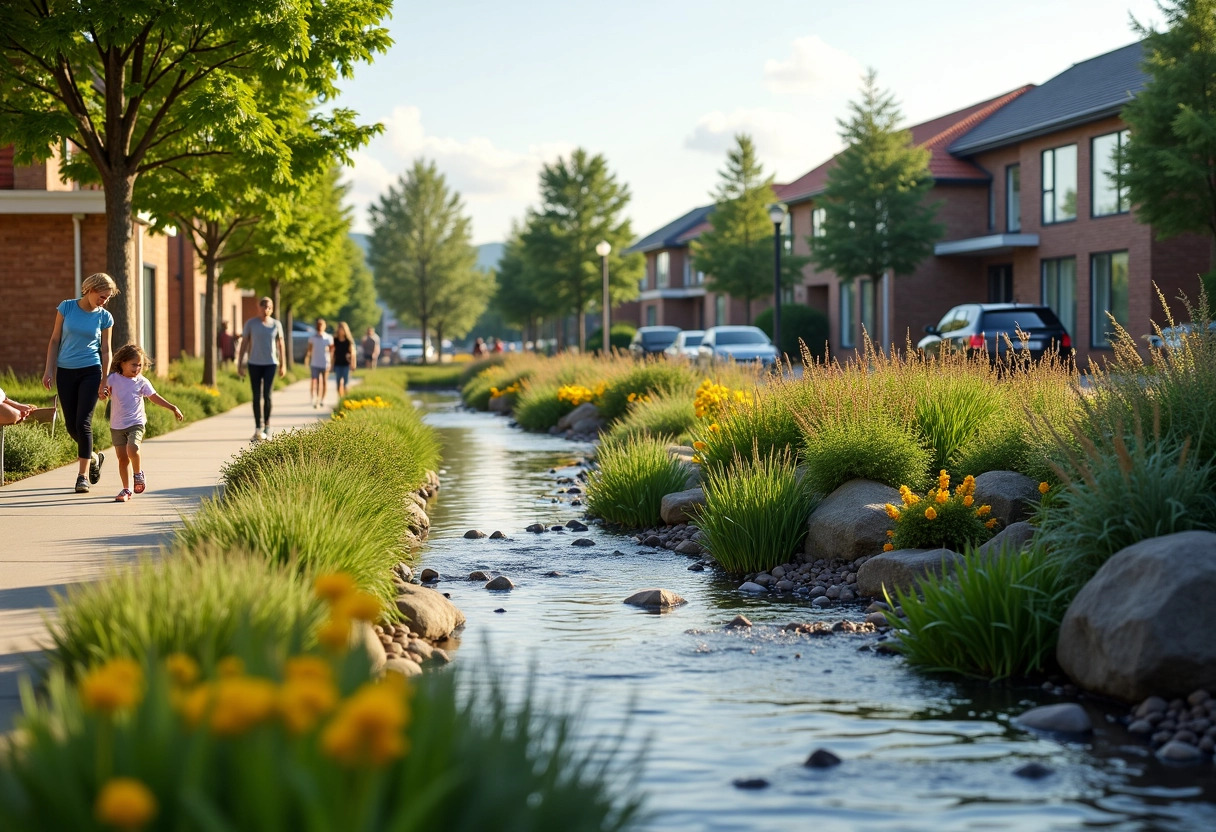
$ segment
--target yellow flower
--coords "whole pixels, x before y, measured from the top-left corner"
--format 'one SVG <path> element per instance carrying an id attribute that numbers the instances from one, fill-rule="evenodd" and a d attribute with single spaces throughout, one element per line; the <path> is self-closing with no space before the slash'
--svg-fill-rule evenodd
<path id="1" fill-rule="evenodd" d="M 174 707 L 188 726 L 193 728 L 199 725 L 208 711 L 211 703 L 212 687 L 207 684 L 203 684 L 189 690 L 174 697 L 172 701 Z"/>
<path id="2" fill-rule="evenodd" d="M 320 737 L 323 752 L 345 766 L 382 765 L 403 755 L 406 750 L 406 741 L 403 733 L 410 717 L 407 700 L 410 690 L 404 680 L 397 682 L 389 680 L 402 678 L 390 672 L 384 682 L 365 684 L 343 703 Z"/>
<path id="3" fill-rule="evenodd" d="M 944 490 L 948 490 L 950 482 L 950 478 L 948 473 L 945 469 L 941 469 L 939 475 L 939 489 Z"/>
<path id="4" fill-rule="evenodd" d="M 894 547 L 892 543 L 889 542 L 884 544 L 883 551 L 886 552 L 893 551 Z"/>
<path id="5" fill-rule="evenodd" d="M 720 429 L 718 423 L 713 423 L 708 426 L 708 431 L 717 433 Z"/>
<path id="6" fill-rule="evenodd" d="M 889 538 L 893 538 L 895 534 L 894 530 L 887 530 L 886 535 Z"/>
<path id="7" fill-rule="evenodd" d="M 697 464 L 701 464 L 703 461 L 699 455 L 694 454 L 691 459 L 692 463 Z"/>
<path id="8" fill-rule="evenodd" d="M 964 496 L 962 502 L 965 507 L 971 507 L 974 502 L 973 496 L 969 495 Z"/>
<path id="9" fill-rule="evenodd" d="M 214 698 L 209 720 L 212 733 L 222 736 L 234 736 L 244 733 L 274 715 L 278 698 L 275 685 L 270 680 L 248 676 L 235 676 L 217 680 L 214 689 Z"/>
<path id="10" fill-rule="evenodd" d="M 306 655 L 290 658 L 285 662 L 284 675 L 286 680 L 309 679 L 331 680 L 333 675 L 332 667 L 326 660 L 318 656 Z"/>
<path id="11" fill-rule="evenodd" d="M 299 675 L 287 678 L 279 692 L 279 711 L 285 725 L 291 733 L 300 734 L 309 731 L 320 721 L 321 717 L 333 710 L 338 700 L 338 690 L 329 678 L 321 678 L 311 675 Z"/>
<path id="12" fill-rule="evenodd" d="M 140 666 L 131 659 L 120 658 L 112 660 L 88 673 L 80 682 L 80 694 L 82 702 L 87 709 L 107 714 L 133 707 L 141 701 L 143 676 Z"/>
<path id="13" fill-rule="evenodd" d="M 1050 486 L 1048 482 L 1044 481 L 1039 484 L 1038 489 L 1041 494 L 1046 494 L 1050 490 Z"/>
<path id="14" fill-rule="evenodd" d="M 357 587 L 355 580 L 349 575 L 345 573 L 329 573 L 317 577 L 314 583 L 314 593 L 321 599 L 333 602 L 355 591 Z"/>
<path id="15" fill-rule="evenodd" d="M 99 792 L 94 807 L 94 814 L 98 822 L 126 831 L 134 832 L 144 827 L 156 816 L 158 809 L 156 798 L 148 787 L 137 779 L 126 777 L 116 777 L 108 781 Z"/>
<path id="16" fill-rule="evenodd" d="M 900 516 L 900 511 L 893 504 L 887 503 L 884 507 L 886 513 L 889 518 L 893 520 L 899 520 Z"/>
<path id="17" fill-rule="evenodd" d="M 986 516 L 990 513 L 991 509 L 990 505 L 985 504 L 980 506 L 975 512 L 976 516 L 981 518 Z"/>
<path id="18" fill-rule="evenodd" d="M 992 529 L 996 527 L 999 521 L 995 518 L 991 518 L 983 524 L 989 529 Z"/>
<path id="19" fill-rule="evenodd" d="M 199 677 L 199 667 L 196 661 L 187 654 L 178 652 L 168 656 L 165 662 L 167 670 L 175 685 L 185 687 L 193 684 Z"/>
<path id="20" fill-rule="evenodd" d="M 938 504 L 945 504 L 949 499 L 949 491 L 946 489 L 939 490 L 935 499 Z"/>
<path id="21" fill-rule="evenodd" d="M 241 676 L 245 670 L 245 666 L 243 660 L 235 656 L 223 657 L 217 664 L 216 669 L 217 676 L 221 678 L 227 678 Z"/>
<path id="22" fill-rule="evenodd" d="M 693 448 L 700 451 L 705 451 L 708 447 L 706 443 L 698 440 L 693 442 Z"/>
<path id="23" fill-rule="evenodd" d="M 340 599 L 334 604 L 333 613 L 336 618 L 347 618 L 362 621 L 373 621 L 380 617 L 382 610 L 382 604 L 380 599 L 372 594 L 360 591 L 356 591 L 347 595 Z"/>
<path id="24" fill-rule="evenodd" d="M 926 519 L 931 521 L 937 518 L 937 513 L 935 509 L 931 506 L 925 510 L 925 515 Z"/>
<path id="25" fill-rule="evenodd" d="M 317 638 L 319 643 L 332 650 L 341 650 L 348 646 L 350 635 L 350 619 L 339 617 L 331 617 L 318 629 Z"/>

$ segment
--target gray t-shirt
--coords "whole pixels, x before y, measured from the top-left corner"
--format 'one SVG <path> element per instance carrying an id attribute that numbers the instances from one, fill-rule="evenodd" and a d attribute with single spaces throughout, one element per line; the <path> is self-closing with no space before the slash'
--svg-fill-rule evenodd
<path id="1" fill-rule="evenodd" d="M 279 362 L 276 344 L 277 339 L 283 338 L 283 330 L 281 324 L 277 319 L 271 318 L 265 321 L 260 316 L 247 320 L 243 330 L 243 336 L 250 345 L 248 363 L 262 365 L 277 365 Z"/>

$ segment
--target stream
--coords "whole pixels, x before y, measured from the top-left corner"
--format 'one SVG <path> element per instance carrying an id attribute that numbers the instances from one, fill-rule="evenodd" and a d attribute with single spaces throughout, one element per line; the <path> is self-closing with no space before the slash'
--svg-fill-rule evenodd
<path id="1" fill-rule="evenodd" d="M 588 532 L 526 533 L 525 526 L 585 519 L 557 478 L 576 475 L 591 446 L 521 431 L 504 418 L 463 410 L 455 393 L 413 393 L 443 443 L 442 489 L 430 505 L 431 534 L 417 564 L 440 572 L 438 587 L 468 618 L 455 662 L 471 669 L 492 665 L 514 691 L 530 679 L 539 699 L 580 713 L 580 735 L 587 742 L 623 736 L 625 752 L 647 747 L 639 782 L 646 795 L 647 828 L 657 830 L 988 830 L 1216 830 L 1216 781 L 1211 763 L 1185 769 L 1162 764 L 1115 720 L 1123 710 L 1087 703 L 1096 726 L 1092 741 L 1082 744 L 1035 736 L 1012 726 L 1011 719 L 1031 706 L 1061 701 L 1035 687 L 1003 687 L 917 673 L 896 657 L 858 650 L 873 637 L 840 633 L 822 638 L 779 631 L 786 622 L 865 618 L 860 604 L 819 611 L 801 600 L 750 597 L 718 570 L 688 571 L 693 558 L 648 547 L 592 524 Z M 652 586 L 672 590 L 688 603 L 660 616 L 622 603 L 634 591 Z M 517 588 L 493 593 L 465 577 L 476 569 L 508 575 Z M 831 769 L 807 768 L 802 763 L 817 748 L 826 748 L 844 761 Z M 1030 761 L 1049 767 L 1051 775 L 1030 781 L 1012 773 Z M 469 529 L 505 532 L 507 540 L 464 539 Z M 723 626 L 741 612 L 756 625 L 749 630 L 724 630 Z M 767 780 L 764 788 L 740 789 L 735 780 Z M 571 546 L 578 536 L 595 540 L 593 548 Z"/>

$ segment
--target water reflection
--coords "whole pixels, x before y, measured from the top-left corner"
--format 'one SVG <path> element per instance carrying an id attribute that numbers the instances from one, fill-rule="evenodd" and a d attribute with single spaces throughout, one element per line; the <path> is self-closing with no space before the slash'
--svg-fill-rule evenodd
<path id="1" fill-rule="evenodd" d="M 431 508 L 432 534 L 421 561 L 446 576 L 440 586 L 469 617 L 459 661 L 479 668 L 492 660 L 515 683 L 532 673 L 540 696 L 565 705 L 586 700 L 584 728 L 591 736 L 615 737 L 628 719 L 627 751 L 650 741 L 643 781 L 660 830 L 893 830 L 1216 829 L 1216 794 L 1210 766 L 1188 769 L 1165 768 L 1106 719 L 1109 712 L 1094 705 L 1095 738 L 1088 744 L 1067 744 L 1026 734 L 1010 725 L 1010 716 L 1044 700 L 1039 690 L 985 685 L 912 673 L 898 659 L 857 652 L 864 638 L 842 634 L 818 638 L 781 632 L 779 626 L 792 620 L 839 619 L 840 611 L 819 611 L 799 602 L 775 603 L 737 594 L 731 582 L 709 572 L 688 572 L 688 557 L 646 549 L 594 526 L 587 532 L 524 533 L 529 523 L 560 524 L 582 515 L 556 483 L 589 448 L 513 430 L 503 418 L 457 410 L 454 397 L 431 394 L 425 407 L 444 444 L 443 488 Z M 671 589 L 689 603 L 659 617 L 621 603 L 631 592 L 653 585 Z M 518 587 L 509 593 L 490 592 L 462 578 L 477 569 L 506 573 Z M 801 762 L 818 746 L 832 749 L 845 763 L 829 771 L 804 768 Z M 1012 771 L 1032 760 L 1048 765 L 1055 773 L 1039 782 L 1015 777 Z M 758 625 L 750 631 L 723 631 L 722 626 L 741 611 Z M 732 780 L 760 776 L 771 783 L 765 790 L 738 791 Z M 470 528 L 504 531 L 508 540 L 465 540 Z M 594 548 L 572 547 L 575 537 L 590 537 Z"/>

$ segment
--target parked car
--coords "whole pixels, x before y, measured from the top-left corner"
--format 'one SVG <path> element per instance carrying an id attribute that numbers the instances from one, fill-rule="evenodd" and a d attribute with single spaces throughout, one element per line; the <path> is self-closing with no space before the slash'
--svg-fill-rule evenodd
<path id="1" fill-rule="evenodd" d="M 709 364 L 716 360 L 733 360 L 739 362 L 753 362 L 767 366 L 774 365 L 778 359 L 778 354 L 768 335 L 755 326 L 716 326 L 705 330 L 698 349 L 698 361 L 703 364 Z"/>
<path id="2" fill-rule="evenodd" d="M 302 363 L 306 357 L 308 346 L 308 341 L 315 333 L 315 328 L 300 321 L 293 321 L 291 335 L 291 342 L 292 358 L 294 363 Z"/>
<path id="3" fill-rule="evenodd" d="M 630 353 L 638 357 L 662 353 L 674 342 L 681 330 L 677 327 L 671 326 L 645 326 L 638 329 L 633 336 L 629 347 Z"/>
<path id="4" fill-rule="evenodd" d="M 674 342 L 664 350 L 669 359 L 695 361 L 698 355 L 698 349 L 704 334 L 704 330 L 684 330 L 679 332 Z"/>
<path id="5" fill-rule="evenodd" d="M 395 352 L 398 363 L 412 364 L 431 363 L 435 362 L 435 352 L 430 338 L 407 337 L 400 340 L 397 345 Z"/>
<path id="6" fill-rule="evenodd" d="M 1015 352 L 1021 353 L 1024 344 L 1018 332 L 1026 334 L 1024 345 L 1034 360 L 1052 351 L 1061 356 L 1067 356 L 1072 348 L 1071 337 L 1050 306 L 1005 303 L 993 304 L 960 304 L 949 310 L 936 325 L 926 325 L 925 330 L 927 335 L 918 342 L 918 348 L 931 355 L 940 354 L 943 343 L 948 343 L 953 350 L 970 352 L 984 350 L 994 360 L 1007 354 L 1011 343 Z"/>
<path id="7" fill-rule="evenodd" d="M 1194 323 L 1186 322 L 1174 326 L 1161 329 L 1160 334 L 1154 333 L 1145 337 L 1151 346 L 1159 349 L 1164 348 L 1177 349 L 1181 347 L 1183 339 L 1195 331 Z M 1208 332 L 1210 336 L 1216 336 L 1216 320 L 1208 324 Z"/>

